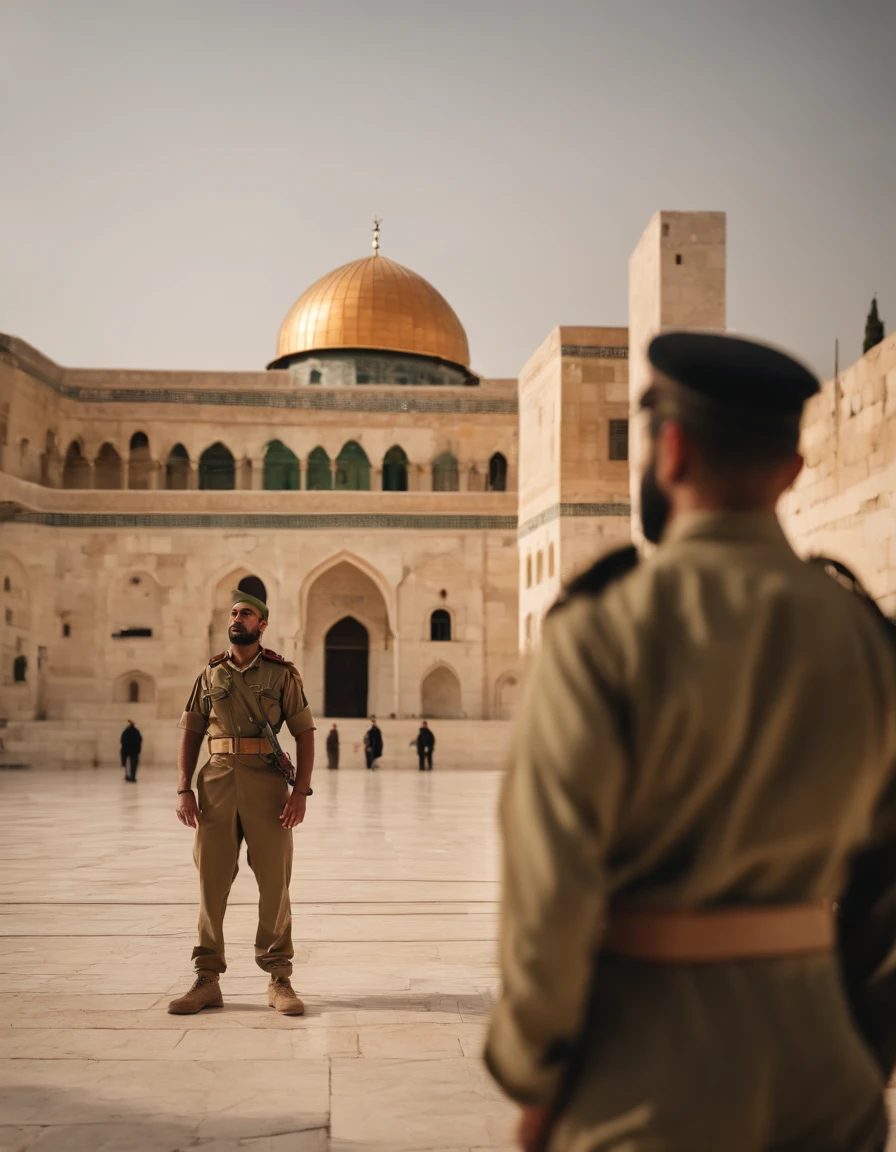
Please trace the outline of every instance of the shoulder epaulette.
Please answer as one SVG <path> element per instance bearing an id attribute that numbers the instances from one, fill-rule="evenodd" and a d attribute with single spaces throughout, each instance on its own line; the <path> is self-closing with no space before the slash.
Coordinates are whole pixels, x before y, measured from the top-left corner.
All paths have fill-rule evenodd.
<path id="1" fill-rule="evenodd" d="M 214 656 L 209 660 L 208 665 L 209 667 L 213 667 L 225 661 L 229 654 L 225 651 Z"/>
<path id="2" fill-rule="evenodd" d="M 549 614 L 575 598 L 583 596 L 597 596 L 609 586 L 633 570 L 639 564 L 639 555 L 635 546 L 629 545 L 609 553 L 602 557 L 588 569 L 571 581 L 562 591 L 556 602 L 550 609 Z"/>
<path id="3" fill-rule="evenodd" d="M 272 650 L 263 647 L 260 654 L 266 659 L 285 665 L 290 665 L 293 663 Z"/>

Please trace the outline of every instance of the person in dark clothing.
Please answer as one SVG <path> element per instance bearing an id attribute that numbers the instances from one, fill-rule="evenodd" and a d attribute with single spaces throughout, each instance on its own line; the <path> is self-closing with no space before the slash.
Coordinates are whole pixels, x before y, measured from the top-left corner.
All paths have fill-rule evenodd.
<path id="1" fill-rule="evenodd" d="M 328 764 L 328 769 L 333 770 L 338 770 L 339 766 L 339 737 L 337 725 L 334 723 L 326 739 L 326 748 Z"/>
<path id="2" fill-rule="evenodd" d="M 435 738 L 426 720 L 423 720 L 416 739 L 410 743 L 416 746 L 419 762 L 419 771 L 432 770 L 433 751 L 435 743 Z"/>
<path id="3" fill-rule="evenodd" d="M 121 735 L 121 765 L 125 770 L 125 780 L 129 782 L 135 782 L 140 753 L 142 746 L 142 736 L 132 720 L 128 720 L 127 725 Z"/>
<path id="4" fill-rule="evenodd" d="M 371 726 L 365 734 L 364 739 L 364 746 L 367 770 L 375 770 L 375 761 L 382 756 L 384 747 L 382 732 L 377 725 L 375 717 L 370 717 Z"/>

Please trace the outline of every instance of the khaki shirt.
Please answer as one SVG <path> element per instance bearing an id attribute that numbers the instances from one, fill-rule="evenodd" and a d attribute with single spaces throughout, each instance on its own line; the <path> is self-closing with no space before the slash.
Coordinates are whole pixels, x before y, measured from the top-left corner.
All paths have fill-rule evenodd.
<path id="1" fill-rule="evenodd" d="M 276 732 L 283 722 L 293 736 L 298 737 L 302 732 L 315 728 L 310 708 L 305 697 L 301 678 L 295 666 L 266 658 L 262 649 L 251 663 L 239 669 L 229 656 L 222 662 L 207 666 L 196 680 L 178 727 L 212 737 L 253 737 L 262 735 L 259 717 L 263 714 Z"/>
<path id="2" fill-rule="evenodd" d="M 486 1060 L 497 1079 L 519 1101 L 544 1104 L 555 1097 L 573 1041 L 580 1030 L 607 907 L 613 900 L 654 908 L 688 909 L 837 899 L 843 891 L 852 854 L 873 839 L 881 795 L 896 766 L 896 662 L 892 643 L 868 607 L 823 571 L 797 558 L 772 515 L 740 514 L 677 519 L 652 557 L 598 595 L 578 595 L 551 615 L 521 703 L 501 803 L 504 873 L 500 957 L 503 987 L 490 1028 Z"/>

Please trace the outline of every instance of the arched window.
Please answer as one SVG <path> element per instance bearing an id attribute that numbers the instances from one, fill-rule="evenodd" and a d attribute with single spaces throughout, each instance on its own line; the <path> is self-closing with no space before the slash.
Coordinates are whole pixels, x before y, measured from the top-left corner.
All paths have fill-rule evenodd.
<path id="1" fill-rule="evenodd" d="M 495 452 L 492 456 L 489 462 L 489 490 L 494 491 L 506 491 L 507 479 L 507 461 L 504 455 L 499 452 Z"/>
<path id="2" fill-rule="evenodd" d="M 525 564 L 526 570 L 526 581 L 525 579 L 526 588 L 530 588 L 532 585 L 532 559 L 531 554 L 527 555 Z"/>
<path id="3" fill-rule="evenodd" d="M 451 640 L 451 617 L 449 611 L 442 609 L 438 609 L 432 612 L 430 619 L 430 640 L 439 642 Z"/>
<path id="4" fill-rule="evenodd" d="M 319 384 L 322 379 L 322 375 L 320 370 L 316 369 L 312 369 L 309 374 L 309 384 Z"/>
<path id="5" fill-rule="evenodd" d="M 370 490 L 370 465 L 368 457 L 361 446 L 356 441 L 350 441 L 345 444 L 337 458 L 337 466 L 335 484 L 336 489 L 359 490 Z"/>
<path id="6" fill-rule="evenodd" d="M 128 685 L 128 703 L 138 703 L 140 695 L 139 683 L 135 680 L 131 680 Z"/>
<path id="7" fill-rule="evenodd" d="M 459 475 L 457 458 L 450 453 L 446 452 L 439 455 L 432 463 L 432 491 L 457 491 L 459 487 Z"/>
<path id="8" fill-rule="evenodd" d="M 536 584 L 541 584 L 543 577 L 543 551 L 539 549 L 536 559 Z"/>
<path id="9" fill-rule="evenodd" d="M 332 486 L 332 476 L 329 456 L 322 447 L 317 447 L 309 454 L 307 468 L 306 488 L 310 490 L 329 490 Z"/>
<path id="10" fill-rule="evenodd" d="M 4 592 L 11 592 L 11 580 L 9 576 L 4 576 L 3 586 Z"/>
<path id="11" fill-rule="evenodd" d="M 235 468 L 234 457 L 226 446 L 220 442 L 216 442 L 204 451 L 200 457 L 199 472 L 199 487 L 203 490 L 233 490 L 235 486 Z"/>
<path id="12" fill-rule="evenodd" d="M 128 488 L 132 490 L 146 490 L 150 488 L 152 472 L 152 460 L 148 437 L 144 432 L 137 432 L 132 435 L 130 442 L 129 468 L 128 475 Z"/>
<path id="13" fill-rule="evenodd" d="M 396 445 L 389 449 L 383 460 L 382 481 L 382 490 L 387 491 L 408 491 L 408 457 L 402 448 Z"/>
<path id="14" fill-rule="evenodd" d="M 280 490 L 297 491 L 300 487 L 300 471 L 298 457 L 278 439 L 268 443 L 264 459 L 263 486 L 265 490 Z"/>
<path id="15" fill-rule="evenodd" d="M 552 541 L 549 545 L 548 554 L 548 578 L 553 577 L 555 573 L 555 549 L 554 544 Z"/>
<path id="16" fill-rule="evenodd" d="M 27 667 L 27 658 L 23 655 L 17 655 L 13 662 L 13 678 L 14 682 L 22 683 L 26 681 Z"/>
<path id="17" fill-rule="evenodd" d="M 190 461 L 188 452 L 182 444 L 178 443 L 171 449 L 166 465 L 166 488 L 170 490 L 184 490 L 189 487 L 190 477 Z"/>
<path id="18" fill-rule="evenodd" d="M 94 488 L 99 489 L 109 490 L 121 488 L 122 474 L 121 459 L 117 450 L 111 443 L 107 442 L 102 445 L 94 463 Z"/>
<path id="19" fill-rule="evenodd" d="M 72 441 L 67 450 L 63 470 L 63 487 L 70 489 L 82 489 L 87 487 L 89 483 L 90 467 L 88 462 L 83 456 L 79 441 Z"/>

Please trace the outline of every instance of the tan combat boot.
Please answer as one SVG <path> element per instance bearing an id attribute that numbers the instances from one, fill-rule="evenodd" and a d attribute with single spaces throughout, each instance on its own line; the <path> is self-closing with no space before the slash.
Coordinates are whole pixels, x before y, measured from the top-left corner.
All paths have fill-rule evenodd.
<path id="1" fill-rule="evenodd" d="M 268 991 L 268 1004 L 279 1012 L 286 1015 L 302 1015 L 304 1011 L 304 1002 L 295 994 L 288 976 L 278 976 L 272 973 Z"/>
<path id="2" fill-rule="evenodd" d="M 223 1007 L 223 999 L 221 993 L 218 973 L 207 970 L 200 970 L 192 987 L 185 995 L 170 1001 L 168 1008 L 168 1014 L 194 1014 L 205 1008 Z"/>

